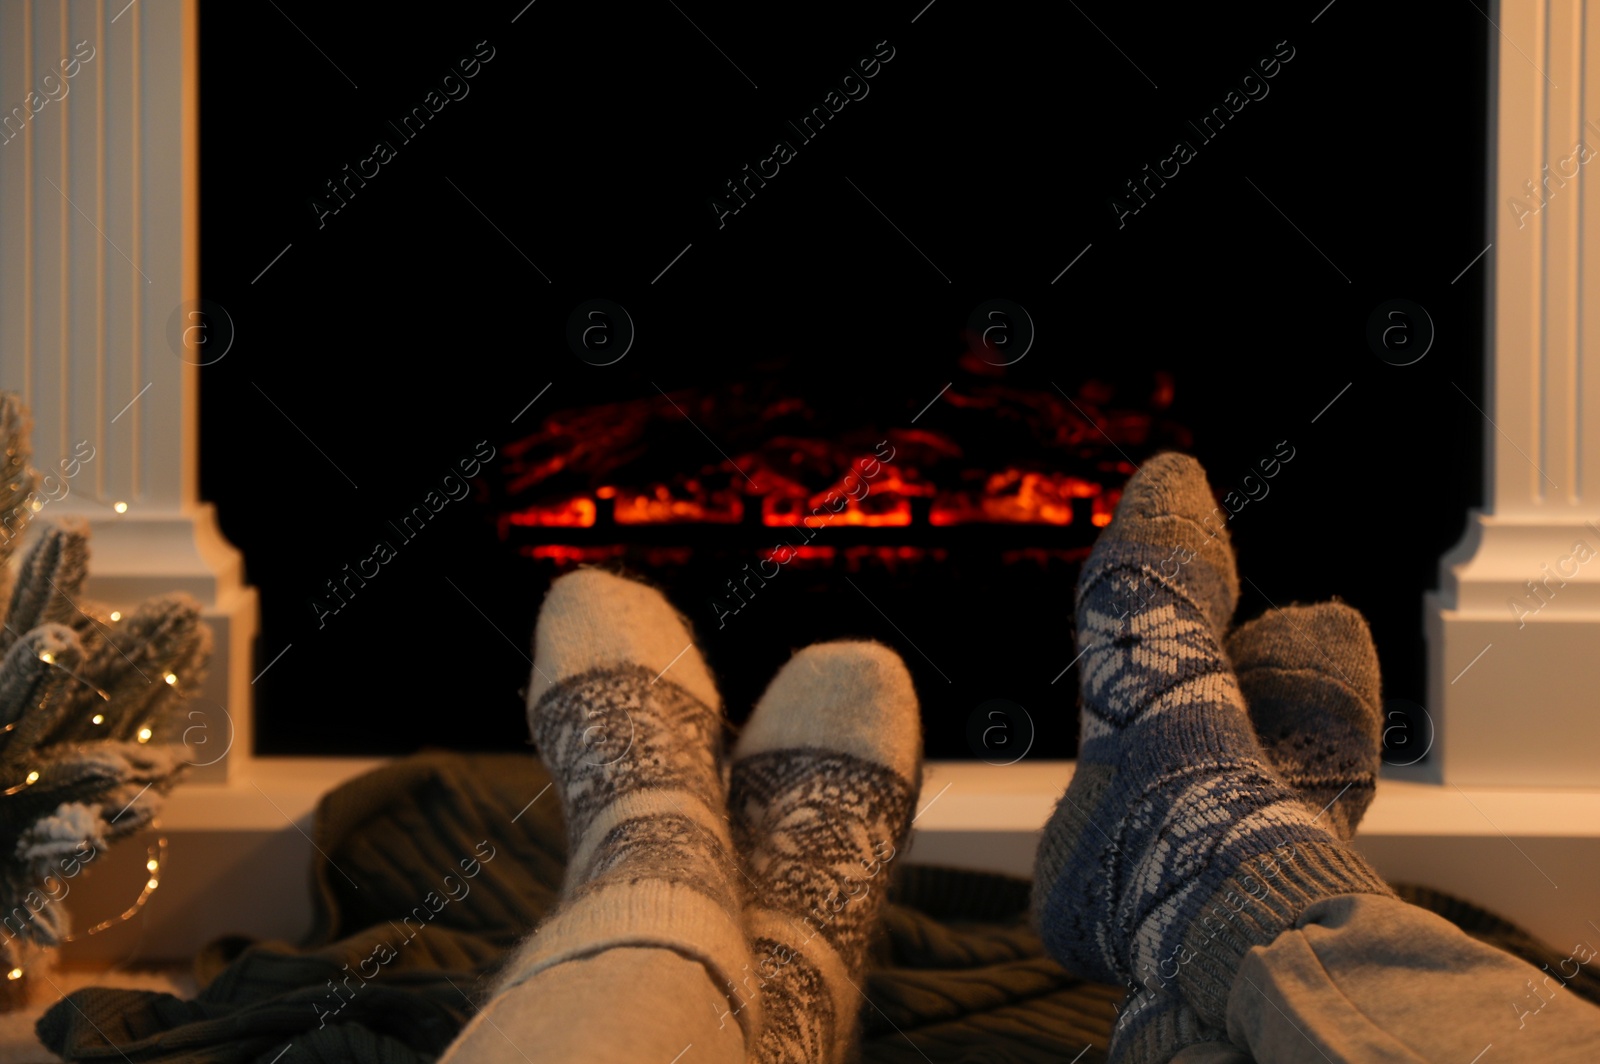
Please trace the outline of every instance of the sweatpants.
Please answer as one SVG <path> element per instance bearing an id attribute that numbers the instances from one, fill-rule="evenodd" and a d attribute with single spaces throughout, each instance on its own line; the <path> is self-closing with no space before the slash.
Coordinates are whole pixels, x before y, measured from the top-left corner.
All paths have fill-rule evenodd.
<path id="1" fill-rule="evenodd" d="M 1292 928 L 1247 955 L 1230 990 L 1227 1006 L 1228 1042 L 1190 1045 L 1173 1057 L 1174 1064 L 1379 1063 L 1474 1064 L 1600 1062 L 1600 1008 L 1564 988 L 1563 972 L 1569 978 L 1587 963 L 1600 964 L 1593 942 L 1576 942 L 1566 959 L 1541 969 L 1473 939 L 1440 916 L 1398 900 L 1375 895 L 1341 895 L 1311 905 Z"/>
<path id="2" fill-rule="evenodd" d="M 1393 898 L 1354 893 L 1318 901 L 1273 942 L 1248 953 L 1229 992 L 1226 1041 L 1189 1045 L 1172 1058 L 1173 1064 L 1500 1064 L 1514 1062 L 1593 1064 L 1600 1060 L 1600 1009 L 1565 989 L 1563 978 L 1600 959 L 1588 941 L 1575 944 L 1565 960 L 1541 969 L 1473 939 L 1440 916 Z M 621 948 L 547 969 L 485 1005 L 441 1059 L 441 1064 L 539 1064 L 576 1061 L 705 1064 L 743 1064 L 746 1038 L 702 965 L 665 949 Z"/>

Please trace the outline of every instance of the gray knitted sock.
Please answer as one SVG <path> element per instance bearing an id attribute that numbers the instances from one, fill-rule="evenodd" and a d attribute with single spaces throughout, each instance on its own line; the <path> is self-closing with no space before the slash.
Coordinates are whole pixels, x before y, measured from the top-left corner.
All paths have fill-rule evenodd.
<path id="1" fill-rule="evenodd" d="M 1381 755 L 1381 690 L 1378 660 L 1368 627 L 1359 612 L 1339 602 L 1272 611 L 1236 630 L 1225 643 L 1258 736 L 1280 777 L 1294 788 L 1300 800 L 1343 842 L 1349 842 L 1372 799 Z M 1164 1064 L 1187 1044 L 1228 1041 L 1226 1030 L 1204 1024 L 1161 972 L 1140 972 L 1139 987 L 1126 999 L 1113 1032 L 1108 1058 L 1113 1064 Z"/>
<path id="2" fill-rule="evenodd" d="M 730 997 L 730 1010 L 758 1000 L 763 1002 L 762 1024 L 750 1059 L 761 1064 L 824 1064 L 845 1058 L 855 1031 L 868 942 L 884 903 L 889 864 L 906 841 L 920 780 L 921 735 L 918 704 L 908 671 L 893 650 L 871 642 L 839 642 L 812 646 L 796 654 L 773 679 L 736 745 L 730 790 L 733 838 L 751 877 L 744 921 L 758 958 L 755 970 Z"/>
<path id="3" fill-rule="evenodd" d="M 1239 628 L 1228 640 L 1227 649 L 1245 694 L 1257 735 L 1280 775 L 1343 841 L 1351 839 L 1374 794 L 1381 755 L 1382 709 L 1379 663 L 1368 627 L 1360 612 L 1342 603 L 1332 602 L 1272 611 Z"/>
<path id="4" fill-rule="evenodd" d="M 1207 1023 L 1220 1024 L 1239 965 L 1251 948 L 1271 942 L 1317 900 L 1352 893 L 1392 893 L 1369 865 L 1322 826 L 1276 774 L 1254 733 L 1238 683 L 1222 646 L 1237 587 L 1231 551 L 1205 528 L 1214 500 L 1201 469 L 1191 458 L 1164 453 L 1149 460 L 1127 485 L 1112 523 L 1102 532 L 1078 581 L 1076 638 L 1083 665 L 1079 756 L 1072 781 L 1042 835 L 1036 868 L 1033 914 L 1046 950 L 1078 976 L 1131 983 L 1146 965 L 1170 967 L 1185 999 Z"/>

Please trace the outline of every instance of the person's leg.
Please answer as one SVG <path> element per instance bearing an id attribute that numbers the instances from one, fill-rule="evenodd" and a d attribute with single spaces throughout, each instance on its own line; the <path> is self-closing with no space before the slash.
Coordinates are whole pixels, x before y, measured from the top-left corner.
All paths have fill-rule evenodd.
<path id="1" fill-rule="evenodd" d="M 894 652 L 873 642 L 841 642 L 812 646 L 796 654 L 771 682 L 735 748 L 730 794 L 733 838 L 751 873 L 745 919 L 759 961 L 729 1008 L 760 1001 L 762 1024 L 750 1058 L 758 1064 L 827 1064 L 846 1059 L 864 998 L 861 986 L 869 935 L 877 923 L 885 899 L 889 867 L 908 835 L 920 776 L 921 734 L 917 700 L 905 665 Z"/>
<path id="2" fill-rule="evenodd" d="M 1225 1041 L 1208 1041 L 1188 1045 L 1172 1056 L 1164 1058 L 1172 1064 L 1256 1064 L 1249 1054 Z"/>
<path id="3" fill-rule="evenodd" d="M 1348 843 L 1371 800 L 1381 757 L 1381 685 L 1376 651 L 1364 619 L 1352 608 L 1336 603 L 1273 610 L 1233 631 L 1225 644 L 1255 729 L 1274 768 L 1313 814 L 1313 821 L 1326 823 L 1338 838 Z M 1121 1008 L 1108 1055 L 1113 1064 L 1165 1064 L 1186 1047 L 1220 1042 L 1225 1053 L 1236 1053 L 1224 1029 L 1203 1024 L 1162 972 L 1145 972 Z"/>
<path id="4" fill-rule="evenodd" d="M 666 948 L 615 947 L 590 957 L 568 961 L 539 973 L 499 993 L 473 1017 L 441 1059 L 441 1064 L 520 1064 L 581 1061 L 670 1063 L 676 1059 L 741 1064 L 746 1058 L 744 1037 L 737 1022 L 719 1017 L 726 996 L 713 983 L 704 965 Z"/>
<path id="5" fill-rule="evenodd" d="M 596 570 L 581 570 L 555 581 L 540 611 L 528 700 L 531 731 L 556 786 L 568 830 L 568 862 L 561 903 L 511 957 L 491 997 L 441 1059 L 452 1064 L 523 1064 L 542 1060 L 669 1061 L 694 1044 L 696 1062 L 742 1064 L 755 1010 L 724 1023 L 721 987 L 739 975 L 752 956 L 740 919 L 743 895 L 725 815 L 726 797 L 719 762 L 723 722 L 719 695 L 682 619 L 654 589 Z"/>
<path id="6" fill-rule="evenodd" d="M 1368 895 L 1349 895 L 1321 900 L 1302 912 L 1294 927 L 1245 956 L 1227 1003 L 1229 1038 L 1261 1061 L 1301 1060 L 1343 1062 L 1404 1061 L 1449 1064 L 1538 1061 L 1542 1064 L 1586 1064 L 1600 1057 L 1600 1009 L 1562 987 L 1561 973 L 1569 975 L 1596 952 L 1581 943 L 1566 965 L 1545 971 L 1475 940 L 1438 915 L 1395 899 Z"/>
<path id="7" fill-rule="evenodd" d="M 1100 534 L 1077 589 L 1077 644 L 1083 661 L 1080 748 L 1074 778 L 1042 834 L 1032 909 L 1045 946 L 1064 967 L 1081 977 L 1132 984 L 1142 972 L 1167 970 L 1203 1023 L 1221 1026 L 1239 963 L 1252 948 L 1270 943 L 1317 900 L 1352 893 L 1391 894 L 1368 864 L 1325 829 L 1271 767 L 1254 731 L 1221 642 L 1237 602 L 1238 581 L 1226 535 L 1206 527 L 1215 505 L 1203 473 L 1192 459 L 1169 453 L 1152 458 L 1129 482 L 1112 523 Z"/>
<path id="8" fill-rule="evenodd" d="M 1085 662 L 1079 767 L 1040 844 L 1033 916 L 1049 951 L 1070 970 L 1093 979 L 1125 979 L 1134 972 L 1176 970 L 1175 982 L 1200 1025 L 1225 1028 L 1237 1052 L 1216 1041 L 1188 1045 L 1172 1058 L 1185 1064 L 1238 1064 L 1243 1061 L 1366 1061 L 1591 1060 L 1600 1041 L 1600 1009 L 1561 991 L 1559 977 L 1475 941 L 1442 918 L 1397 900 L 1365 862 L 1319 826 L 1319 818 L 1295 801 L 1249 726 L 1233 673 L 1220 653 L 1219 634 L 1232 612 L 1238 587 L 1226 541 L 1203 528 L 1211 503 L 1203 475 L 1192 461 L 1168 455 L 1152 460 L 1134 480 L 1084 570 L 1078 593 L 1078 643 Z M 1588 963 L 1596 954 L 1581 942 L 1566 964 Z M 1506 1057 L 1484 1056 L 1499 1045 Z"/>

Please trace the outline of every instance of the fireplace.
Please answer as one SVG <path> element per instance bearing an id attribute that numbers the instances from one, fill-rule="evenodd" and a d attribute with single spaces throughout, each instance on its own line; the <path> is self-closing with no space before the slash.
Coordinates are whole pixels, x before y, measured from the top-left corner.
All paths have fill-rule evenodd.
<path id="1" fill-rule="evenodd" d="M 1397 9 L 1386 25 L 1387 76 L 1290 82 L 1122 229 L 1107 202 L 1173 123 L 1213 100 L 1235 63 L 1197 41 L 1244 49 L 1282 13 L 1219 22 L 1211 11 L 1128 49 L 1162 86 L 1157 93 L 1097 33 L 1029 34 L 997 22 L 993 48 L 1035 47 L 996 78 L 956 77 L 938 55 L 972 56 L 974 22 L 928 11 L 906 33 L 904 85 L 883 83 L 868 107 L 722 232 L 703 209 L 724 141 L 741 154 L 774 113 L 766 73 L 741 112 L 737 73 L 654 47 L 700 92 L 637 92 L 638 79 L 588 79 L 585 106 L 538 114 L 544 145 L 592 145 L 602 80 L 646 111 L 615 166 L 543 166 L 547 194 L 528 197 L 529 171 L 495 164 L 485 148 L 528 126 L 527 94 L 480 87 L 441 121 L 431 160 L 418 149 L 321 232 L 305 201 L 352 148 L 353 125 L 332 105 L 295 128 L 295 151 L 262 157 L 259 131 L 281 116 L 281 100 L 258 89 L 304 41 L 283 21 L 281 48 L 236 49 L 270 24 L 190 4 L 93 9 L 21 3 L 0 8 L 11 57 L 43 71 L 61 59 L 58 18 L 97 20 L 105 92 L 76 92 L 34 127 L 2 156 L 0 226 L 32 238 L 1 242 L 7 383 L 30 396 L 44 466 L 92 426 L 106 464 L 60 508 L 94 525 L 96 598 L 125 601 L 179 586 L 200 597 L 219 638 L 210 697 L 244 738 L 169 803 L 167 824 L 188 871 L 158 892 L 147 939 L 175 957 L 225 930 L 290 940 L 305 930 L 293 883 L 311 848 L 298 829 L 325 791 L 378 756 L 429 744 L 512 750 L 527 738 L 516 700 L 536 584 L 556 568 L 516 550 L 578 542 L 581 525 L 498 537 L 497 517 L 533 500 L 490 499 L 481 531 L 460 503 L 337 623 L 319 630 L 309 603 L 339 567 L 373 549 L 372 533 L 435 485 L 438 469 L 488 435 L 502 452 L 548 412 L 684 389 L 681 349 L 711 317 L 744 347 L 861 304 L 896 326 L 866 353 L 905 352 L 893 398 L 920 392 L 884 425 L 946 431 L 947 401 L 912 422 L 954 367 L 922 364 L 920 325 L 959 315 L 996 285 L 1054 320 L 1055 380 L 1079 397 L 1076 367 L 1142 350 L 1175 352 L 1175 419 L 1193 430 L 1196 456 L 1223 482 L 1289 432 L 1308 436 L 1293 471 L 1237 522 L 1250 615 L 1275 602 L 1343 595 L 1372 619 L 1389 690 L 1425 703 L 1439 729 L 1432 768 L 1450 787 L 1387 780 L 1362 829 L 1363 847 L 1387 876 L 1466 892 L 1556 942 L 1585 929 L 1584 893 L 1550 886 L 1585 881 L 1600 851 L 1593 698 L 1600 573 L 1589 567 L 1523 627 L 1506 603 L 1570 552 L 1600 498 L 1600 438 L 1579 415 L 1600 407 L 1584 258 L 1594 235 L 1571 184 L 1524 225 L 1517 192 L 1566 158 L 1593 108 L 1584 6 L 1567 0 L 1480 13 Z M 918 835 L 919 859 L 1026 870 L 1042 822 L 1072 769 L 1041 748 L 1007 769 L 931 761 Z M 596 286 L 638 311 L 648 338 L 618 369 L 660 353 L 651 373 L 604 392 L 560 346 L 561 321 Z M 1399 102 L 1457 150 L 1447 176 L 1397 206 L 1391 184 L 1371 181 L 1371 153 L 1409 144 L 1350 122 Z M 1440 345 L 1416 367 L 1379 363 L 1361 339 L 1371 309 L 1398 296 L 1420 301 L 1440 324 Z M 204 291 L 238 317 L 241 344 L 205 368 L 167 356 L 169 314 Z M 1312 75 L 1372 44 L 1370 24 L 1336 6 L 1287 28 Z M 1037 101 L 1069 116 L 1073 167 L 1026 166 L 1027 123 L 984 91 Z M 343 42 L 312 31 L 332 55 L 390 55 L 389 27 L 353 15 Z M 950 615 L 879 602 L 960 683 L 927 627 Z M 784 26 L 784 39 L 811 32 L 819 71 L 849 34 L 830 16 Z M 1040 612 L 982 600 L 960 627 L 1026 629 Z M 414 100 L 414 82 L 380 84 L 386 63 L 359 69 L 360 99 Z M 582 200 L 611 215 L 572 210 L 579 239 L 554 239 L 539 219 Z M 976 667 L 1060 672 L 1064 642 L 1050 641 L 1050 664 L 1017 653 Z M 389 352 L 415 347 L 435 370 L 401 388 Z M 930 749 L 971 759 L 961 719 L 930 732 Z M 1387 545 L 1387 567 L 1349 565 L 1344 536 Z M 431 71 L 440 34 L 430 22 L 398 21 L 426 47 L 410 70 Z M 761 298 L 771 309 L 729 331 L 725 308 Z M 556 35 L 537 6 L 514 29 Z M 555 378 L 554 387 L 505 434 L 495 431 Z M 763 673 L 713 645 L 719 669 Z M 639 160 L 707 160 L 639 175 Z M 414 314 L 420 295 L 466 314 Z M 843 606 L 820 637 L 844 634 Z M 231 61 L 198 64 L 200 44 Z M 1049 689 L 1066 706 L 1071 673 Z M 197 86 L 214 118 L 196 119 Z M 759 598 L 728 629 L 758 618 Z M 421 390 L 426 419 L 406 418 Z M 166 119 L 183 100 L 181 136 Z"/>
<path id="2" fill-rule="evenodd" d="M 1161 370 L 1077 381 L 1070 390 L 1015 381 L 980 356 L 982 344 L 975 344 L 951 369 L 950 382 L 910 423 L 885 421 L 884 407 L 839 401 L 828 377 L 780 364 L 746 380 L 660 389 L 551 410 L 505 446 L 492 488 L 498 536 L 542 584 L 580 564 L 616 565 L 659 584 L 690 620 L 737 724 L 791 651 L 816 640 L 869 636 L 897 648 L 910 668 L 923 703 L 928 757 L 1010 762 L 1023 756 L 1064 759 L 1076 751 L 1070 711 L 1077 691 L 1071 651 L 1071 588 L 1098 530 L 1108 524 L 1133 463 L 1161 448 L 1190 446 L 1190 432 L 1170 416 L 1176 385 L 1172 374 Z"/>

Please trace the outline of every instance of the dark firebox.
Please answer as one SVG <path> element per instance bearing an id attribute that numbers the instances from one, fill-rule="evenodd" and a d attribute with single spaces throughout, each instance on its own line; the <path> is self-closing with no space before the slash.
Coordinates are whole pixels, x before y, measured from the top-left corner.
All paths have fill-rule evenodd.
<path id="1" fill-rule="evenodd" d="M 1110 521 L 1123 483 L 1146 454 L 1191 443 L 1188 431 L 1166 415 L 1175 393 L 1171 375 L 1161 372 L 1079 382 L 1071 390 L 1017 386 L 968 357 L 956 379 L 910 424 L 884 424 L 826 380 L 806 389 L 792 372 L 570 407 L 546 414 L 532 432 L 505 445 L 495 489 L 499 534 L 546 581 L 582 563 L 620 566 L 660 584 L 691 620 L 701 648 L 720 678 L 731 718 L 741 720 L 769 677 L 793 649 L 815 640 L 866 636 L 887 642 L 905 657 L 923 702 L 929 756 L 1009 760 L 1031 742 L 1031 757 L 1069 757 L 1076 750 L 1074 729 L 1061 725 L 1074 699 L 1070 590 L 1097 531 Z M 969 729 L 970 719 L 989 720 L 995 706 L 1005 706 L 1002 725 Z"/>

